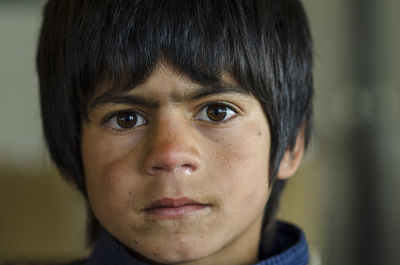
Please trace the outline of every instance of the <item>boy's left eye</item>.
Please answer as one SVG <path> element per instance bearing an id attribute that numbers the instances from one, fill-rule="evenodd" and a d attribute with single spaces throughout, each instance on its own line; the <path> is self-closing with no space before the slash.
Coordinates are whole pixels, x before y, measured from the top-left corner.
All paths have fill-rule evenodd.
<path id="1" fill-rule="evenodd" d="M 196 116 L 196 119 L 212 122 L 223 122 L 228 120 L 235 116 L 238 113 L 235 111 L 230 107 L 224 104 L 220 103 L 215 103 L 204 106 Z"/>
<path id="2" fill-rule="evenodd" d="M 105 124 L 109 127 L 113 129 L 120 130 L 132 129 L 140 126 L 146 124 L 146 120 L 143 116 L 136 112 L 132 111 L 127 111 L 125 112 L 121 112 L 113 115 L 105 121 Z"/>

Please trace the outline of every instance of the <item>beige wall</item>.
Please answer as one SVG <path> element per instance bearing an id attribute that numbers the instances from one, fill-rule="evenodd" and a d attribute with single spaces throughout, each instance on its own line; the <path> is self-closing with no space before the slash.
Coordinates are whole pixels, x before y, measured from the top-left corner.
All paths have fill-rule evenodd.
<path id="1" fill-rule="evenodd" d="M 82 196 L 65 184 L 54 170 L 26 170 L 14 169 L 10 171 L 3 166 L 0 170 L 0 207 L 1 211 L 0 226 L 0 262 L 5 261 L 62 261 L 84 256 L 87 252 L 84 236 L 86 224 L 85 205 Z"/>

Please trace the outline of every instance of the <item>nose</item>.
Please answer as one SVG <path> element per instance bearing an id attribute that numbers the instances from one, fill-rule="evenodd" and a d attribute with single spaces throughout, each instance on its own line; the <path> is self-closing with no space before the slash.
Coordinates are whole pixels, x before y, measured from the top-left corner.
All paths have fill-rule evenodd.
<path id="1" fill-rule="evenodd" d="M 144 149 L 146 150 L 144 164 L 144 169 L 148 175 L 156 176 L 165 175 L 189 175 L 198 170 L 201 164 L 201 159 L 198 147 L 198 143 L 194 136 L 195 129 L 190 123 L 184 119 L 175 118 L 171 116 L 163 115 L 165 118 L 160 118 L 152 124 L 146 143 L 147 147 Z"/>

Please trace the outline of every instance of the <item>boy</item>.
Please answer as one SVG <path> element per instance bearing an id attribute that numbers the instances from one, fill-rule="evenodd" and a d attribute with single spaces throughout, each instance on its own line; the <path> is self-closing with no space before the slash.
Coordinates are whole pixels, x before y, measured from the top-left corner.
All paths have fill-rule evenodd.
<path id="1" fill-rule="evenodd" d="M 65 178 L 74 183 L 87 199 L 99 228 L 95 235 L 96 242 L 91 257 L 76 264 L 304 264 L 309 260 L 304 234 L 296 227 L 273 220 L 285 181 L 297 170 L 309 138 L 312 112 L 312 44 L 306 17 L 299 0 L 141 0 L 51 0 L 46 4 L 37 58 L 44 132 L 51 156 Z"/>

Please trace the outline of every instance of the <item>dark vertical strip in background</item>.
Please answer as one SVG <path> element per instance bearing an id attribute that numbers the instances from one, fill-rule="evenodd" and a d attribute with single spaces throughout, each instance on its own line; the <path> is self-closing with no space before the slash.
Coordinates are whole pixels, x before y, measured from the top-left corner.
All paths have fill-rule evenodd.
<path id="1" fill-rule="evenodd" d="M 371 265 L 382 264 L 382 251 L 380 247 L 381 237 L 380 233 L 381 225 L 378 184 L 382 177 L 379 162 L 379 147 L 380 141 L 378 124 L 379 96 L 379 63 L 379 39 L 377 17 L 377 0 L 352 0 L 352 15 L 351 32 L 353 63 L 354 87 L 356 91 L 354 100 L 355 114 L 354 128 L 350 136 L 351 140 L 349 158 L 352 162 L 354 175 L 352 181 L 354 196 L 353 212 L 350 218 L 351 234 L 347 243 L 353 254 L 353 260 L 347 264 Z"/>

